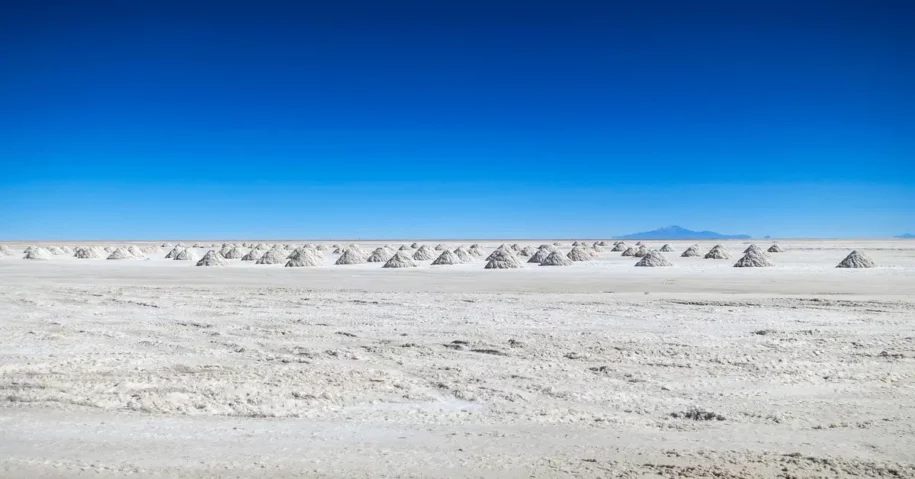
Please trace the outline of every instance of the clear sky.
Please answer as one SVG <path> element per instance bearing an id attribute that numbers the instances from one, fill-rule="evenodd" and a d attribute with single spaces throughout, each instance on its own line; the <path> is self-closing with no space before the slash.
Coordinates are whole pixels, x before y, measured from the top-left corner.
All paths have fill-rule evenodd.
<path id="1" fill-rule="evenodd" d="M 293 2 L 59 1 L 5 2 L 0 29 L 0 239 L 604 237 L 677 224 L 691 229 L 783 237 L 878 237 L 915 231 L 915 1 L 537 1 Z"/>

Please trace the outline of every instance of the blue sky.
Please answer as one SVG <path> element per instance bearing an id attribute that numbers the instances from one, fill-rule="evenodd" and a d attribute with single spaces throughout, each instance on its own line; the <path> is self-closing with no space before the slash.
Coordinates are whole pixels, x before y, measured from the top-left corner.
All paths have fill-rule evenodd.
<path id="1" fill-rule="evenodd" d="M 209 238 L 605 237 L 675 224 L 690 228 L 782 237 L 876 237 L 915 231 L 915 35 L 915 5 L 899 2 L 810 1 L 800 2 L 476 2 L 20 2 L 5 9 L 0 26 L 0 239 Z"/>

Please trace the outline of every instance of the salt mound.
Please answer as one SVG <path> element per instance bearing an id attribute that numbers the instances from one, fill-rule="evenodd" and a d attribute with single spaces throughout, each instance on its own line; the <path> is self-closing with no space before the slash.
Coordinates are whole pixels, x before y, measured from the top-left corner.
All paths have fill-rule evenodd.
<path id="1" fill-rule="evenodd" d="M 519 244 L 515 243 L 516 244 L 512 244 L 510 247 L 514 252 L 518 252 L 522 250 L 522 248 Z"/>
<path id="2" fill-rule="evenodd" d="M 605 251 L 605 248 L 600 243 L 596 242 L 592 245 L 592 249 L 597 252 L 601 252 Z"/>
<path id="3" fill-rule="evenodd" d="M 460 246 L 453 251 L 453 252 L 456 257 L 463 263 L 470 263 L 474 261 L 474 259 L 470 252 L 469 252 L 462 247 L 464 246 Z"/>
<path id="4" fill-rule="evenodd" d="M 133 259 L 134 257 L 127 249 L 123 248 L 118 248 L 110 254 L 106 259 L 111 260 L 116 260 Z"/>
<path id="5" fill-rule="evenodd" d="M 701 256 L 700 252 L 696 246 L 689 246 L 681 255 L 681 257 L 694 257 Z"/>
<path id="6" fill-rule="evenodd" d="M 316 249 L 319 251 L 325 251 L 329 249 L 327 245 L 321 244 L 322 245 L 318 245 Z"/>
<path id="7" fill-rule="evenodd" d="M 115 249 L 114 247 L 110 246 L 106 246 L 101 249 L 106 253 L 112 253 Z"/>
<path id="8" fill-rule="evenodd" d="M 410 248 L 406 245 L 401 245 L 398 249 L 398 251 L 408 251 Z"/>
<path id="9" fill-rule="evenodd" d="M 240 259 L 244 257 L 246 253 L 242 250 L 236 246 L 230 249 L 224 253 L 219 253 L 226 259 Z"/>
<path id="10" fill-rule="evenodd" d="M 415 242 L 410 245 L 410 247 L 413 249 L 417 249 L 421 246 L 417 243 Z"/>
<path id="11" fill-rule="evenodd" d="M 848 256 L 837 265 L 837 268 L 871 268 L 876 267 L 875 262 L 868 256 L 864 253 L 854 249 Z"/>
<path id="12" fill-rule="evenodd" d="M 223 244 L 218 252 L 224 257 L 233 249 L 233 246 L 228 244 Z"/>
<path id="13" fill-rule="evenodd" d="M 568 259 L 572 261 L 588 261 L 594 258 L 589 253 L 580 247 L 575 246 L 567 255 Z"/>
<path id="14" fill-rule="evenodd" d="M 424 245 L 417 249 L 413 255 L 413 259 L 421 261 L 431 260 L 435 257 L 435 253 L 431 249 Z"/>
<path id="15" fill-rule="evenodd" d="M 734 264 L 734 267 L 770 267 L 774 265 L 768 257 L 760 253 L 751 251 L 747 253 Z"/>
<path id="16" fill-rule="evenodd" d="M 724 247 L 720 245 L 716 245 L 703 257 L 706 259 L 730 259 L 731 257 L 730 255 Z"/>
<path id="17" fill-rule="evenodd" d="M 784 248 L 783 250 L 778 244 L 773 244 L 773 245 L 769 247 L 767 251 L 771 253 L 779 253 L 784 252 Z"/>
<path id="18" fill-rule="evenodd" d="M 140 258 L 145 257 L 145 254 L 135 245 L 131 245 L 129 246 L 128 246 L 127 250 L 130 254 L 136 258 Z"/>
<path id="19" fill-rule="evenodd" d="M 549 252 L 556 251 L 557 249 L 555 246 L 547 244 L 542 244 L 537 248 L 540 250 L 546 249 L 548 253 Z"/>
<path id="20" fill-rule="evenodd" d="M 153 245 L 148 245 L 143 247 L 142 246 L 141 251 L 145 254 L 153 254 L 158 253 L 159 249 L 159 248 Z"/>
<path id="21" fill-rule="evenodd" d="M 196 243 L 191 247 L 196 248 L 203 248 L 204 246 L 199 243 Z"/>
<path id="22" fill-rule="evenodd" d="M 754 252 L 759 254 L 763 254 L 764 253 L 761 248 L 754 244 L 751 244 L 748 248 L 743 251 L 744 254 L 751 253 L 749 252 Z"/>
<path id="23" fill-rule="evenodd" d="M 490 255 L 485 258 L 486 261 L 488 261 L 498 252 L 508 252 L 513 255 L 513 253 L 505 244 L 501 245 L 493 251 Z"/>
<path id="24" fill-rule="evenodd" d="M 53 255 L 49 251 L 44 248 L 40 247 L 31 247 L 27 248 L 26 252 L 23 258 L 29 260 L 47 260 L 51 259 Z"/>
<path id="25" fill-rule="evenodd" d="M 539 264 L 541 263 L 554 252 L 548 249 L 540 248 L 532 255 L 528 261 L 528 263 L 535 263 Z"/>
<path id="26" fill-rule="evenodd" d="M 453 253 L 451 251 L 445 250 L 432 263 L 432 265 L 450 265 L 459 264 L 463 262 Z"/>
<path id="27" fill-rule="evenodd" d="M 642 257 L 640 261 L 635 264 L 635 266 L 640 267 L 662 267 L 673 266 L 661 253 L 662 252 L 652 250 Z"/>
<path id="28" fill-rule="evenodd" d="M 258 261 L 265 252 L 261 250 L 255 248 L 250 251 L 240 259 L 243 261 Z"/>
<path id="29" fill-rule="evenodd" d="M 440 243 L 441 244 L 437 244 L 434 248 L 434 250 L 438 251 L 442 251 L 446 249 L 446 247 L 445 245 Z"/>
<path id="30" fill-rule="evenodd" d="M 398 252 L 386 262 L 383 266 L 383 268 L 398 268 L 417 267 L 418 265 L 407 254 L 402 252 Z"/>
<path id="31" fill-rule="evenodd" d="M 261 258 L 256 261 L 256 264 L 261 265 L 284 264 L 286 261 L 286 255 L 284 251 L 278 248 L 275 248 L 268 251 L 261 256 Z"/>
<path id="32" fill-rule="evenodd" d="M 627 247 L 624 242 L 617 242 L 610 251 L 613 252 L 617 252 L 624 251 L 628 248 Z"/>
<path id="33" fill-rule="evenodd" d="M 540 262 L 540 266 L 568 266 L 572 264 L 573 260 L 569 258 L 564 255 L 559 251 L 553 251 L 548 253 L 544 259 Z M 573 252 L 578 248 L 573 248 Z M 571 255 L 571 251 L 569 254 Z"/>
<path id="34" fill-rule="evenodd" d="M 597 241 L 597 245 L 602 247 L 607 246 L 607 245 L 606 241 L 602 240 L 598 242 Z"/>
<path id="35" fill-rule="evenodd" d="M 574 241 L 572 244 L 573 247 L 576 247 L 581 246 L 581 243 L 578 241 Z"/>
<path id="36" fill-rule="evenodd" d="M 189 248 L 185 248 L 178 253 L 174 256 L 174 260 L 185 261 L 197 261 L 199 257 L 193 249 Z"/>
<path id="37" fill-rule="evenodd" d="M 204 256 L 204 257 L 197 262 L 195 266 L 225 266 L 229 264 L 227 260 L 221 255 L 217 252 L 213 250 L 209 250 Z"/>
<path id="38" fill-rule="evenodd" d="M 320 259 L 317 255 L 309 253 L 310 249 L 306 249 L 294 258 L 290 258 L 284 267 L 311 267 L 323 265 L 323 259 Z"/>
<path id="39" fill-rule="evenodd" d="M 11 256 L 15 254 L 15 253 L 12 249 L 5 245 L 0 245 L 0 256 Z"/>
<path id="40" fill-rule="evenodd" d="M 637 246 L 641 246 L 644 244 L 640 241 L 639 241 L 634 245 Z"/>
<path id="41" fill-rule="evenodd" d="M 637 251 L 634 247 L 629 247 L 625 249 L 621 255 L 622 256 L 634 256 Z"/>
<path id="42" fill-rule="evenodd" d="M 528 257 L 529 257 L 535 253 L 535 250 L 530 246 L 526 246 L 518 252 L 519 256 Z"/>
<path id="43" fill-rule="evenodd" d="M 669 244 L 665 244 L 660 248 L 660 252 L 674 252 L 674 250 Z"/>
<path id="44" fill-rule="evenodd" d="M 77 248 L 76 252 L 74 253 L 74 257 L 80 259 L 100 259 L 105 257 L 101 250 L 91 247 L 87 247 L 83 248 Z"/>
<path id="45" fill-rule="evenodd" d="M 553 246 L 560 247 L 563 245 L 559 242 L 557 241 L 553 243 Z"/>
<path id="46" fill-rule="evenodd" d="M 469 248 L 468 252 L 472 255 L 476 257 L 482 257 L 486 254 L 485 253 L 483 249 L 480 245 L 476 244 L 474 244 Z"/>
<path id="47" fill-rule="evenodd" d="M 168 249 L 166 248 L 171 248 L 173 247 L 170 243 L 166 242 L 166 243 L 161 244 L 161 248 Z"/>
<path id="48" fill-rule="evenodd" d="M 270 245 L 269 247 L 266 243 L 260 243 L 256 245 L 254 249 L 262 250 L 265 251 L 270 249 Z"/>
<path id="49" fill-rule="evenodd" d="M 643 257 L 649 253 L 649 250 L 646 245 L 641 245 L 637 251 L 633 254 L 633 256 L 638 257 Z"/>
<path id="50" fill-rule="evenodd" d="M 333 251 L 332 250 L 332 254 L 343 254 L 344 250 L 339 247 L 335 247 Z"/>
<path id="51" fill-rule="evenodd" d="M 170 251 L 166 254 L 165 259 L 174 259 L 183 249 L 176 246 Z"/>
<path id="52" fill-rule="evenodd" d="M 47 248 L 48 250 L 51 254 L 56 256 L 61 255 L 65 255 L 66 253 L 65 251 L 58 247 L 53 245 Z"/>
<path id="53" fill-rule="evenodd" d="M 378 247 L 367 259 L 367 262 L 377 262 L 384 263 L 391 259 L 394 255 L 388 250 L 382 247 Z"/>
<path id="54" fill-rule="evenodd" d="M 361 254 L 355 250 L 351 248 L 345 250 L 335 263 L 337 265 L 344 265 L 359 264 L 366 263 L 366 258 Z"/>
<path id="55" fill-rule="evenodd" d="M 485 269 L 509 269 L 520 268 L 523 266 L 516 257 L 512 254 L 508 248 L 503 249 L 499 249 L 490 255 L 487 264 L 485 265 Z"/>

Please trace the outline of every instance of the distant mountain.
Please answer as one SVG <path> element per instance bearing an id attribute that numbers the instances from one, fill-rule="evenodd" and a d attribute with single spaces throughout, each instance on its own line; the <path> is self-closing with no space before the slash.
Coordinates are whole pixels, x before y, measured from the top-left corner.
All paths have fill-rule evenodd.
<path id="1" fill-rule="evenodd" d="M 908 233 L 897 236 L 893 237 L 895 238 L 902 239 L 915 239 L 915 234 Z"/>
<path id="2" fill-rule="evenodd" d="M 727 235 L 709 231 L 692 231 L 675 225 L 661 228 L 651 231 L 631 234 L 617 237 L 618 239 L 641 240 L 653 240 L 666 239 L 677 240 L 700 239 L 749 239 L 750 235 Z"/>

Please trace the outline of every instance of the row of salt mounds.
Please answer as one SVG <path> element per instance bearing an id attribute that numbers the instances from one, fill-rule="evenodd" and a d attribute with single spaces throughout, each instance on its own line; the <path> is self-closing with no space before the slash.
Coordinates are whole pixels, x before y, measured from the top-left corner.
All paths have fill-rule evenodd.
<path id="1" fill-rule="evenodd" d="M 773 244 L 773 245 L 769 247 L 767 251 L 771 253 L 779 253 L 784 252 L 784 249 L 780 247 L 781 246 L 777 244 Z"/>
<path id="2" fill-rule="evenodd" d="M 224 266 L 228 265 L 228 261 L 220 254 L 213 250 L 209 250 L 196 264 L 196 266 Z"/>
<path id="3" fill-rule="evenodd" d="M 390 258 L 382 267 L 385 268 L 401 268 L 418 267 L 417 263 L 404 252 L 398 252 Z"/>
<path id="4" fill-rule="evenodd" d="M 260 257 L 256 262 L 256 264 L 261 265 L 265 264 L 269 265 L 276 264 L 285 264 L 287 255 L 283 250 L 279 248 L 274 248 L 269 250 Z"/>
<path id="5" fill-rule="evenodd" d="M 576 246 L 567 254 L 567 258 L 572 261 L 589 261 L 593 259 L 592 254 L 580 247 Z"/>
<path id="6" fill-rule="evenodd" d="M 380 247 L 375 249 L 372 253 L 366 260 L 367 262 L 374 263 L 384 263 L 391 259 L 396 253 L 390 250 L 385 247 Z"/>
<path id="7" fill-rule="evenodd" d="M 23 258 L 30 260 L 47 260 L 51 259 L 53 255 L 49 251 L 44 248 L 40 247 L 28 247 Z"/>
<path id="8" fill-rule="evenodd" d="M 74 254 L 74 257 L 80 259 L 103 259 L 106 255 L 100 248 L 93 246 L 88 247 L 81 247 L 77 248 Z"/>
<path id="9" fill-rule="evenodd" d="M 197 254 L 193 249 L 189 248 L 184 248 L 176 254 L 173 258 L 174 260 L 183 261 L 197 261 L 199 258 Z"/>
<path id="10" fill-rule="evenodd" d="M 424 245 L 417 249 L 413 255 L 413 260 L 424 261 L 431 260 L 435 258 L 435 254 L 433 250 L 429 248 L 425 245 Z"/>
<path id="11" fill-rule="evenodd" d="M 724 246 L 718 244 L 713 247 L 704 257 L 706 259 L 730 259 L 731 255 Z"/>
<path id="12" fill-rule="evenodd" d="M 659 251 L 662 253 L 668 252 L 674 252 L 674 249 L 668 244 L 666 244 L 662 246 Z"/>
<path id="13" fill-rule="evenodd" d="M 546 250 L 538 250 L 538 253 L 544 252 L 548 253 L 539 264 L 542 266 L 570 266 L 574 261 L 565 255 L 558 251 L 547 252 Z M 573 248 L 573 252 L 574 250 L 577 248 Z"/>
<path id="14" fill-rule="evenodd" d="M 734 267 L 772 267 L 774 265 L 768 256 L 759 251 L 750 250 L 734 264 Z"/>
<path id="15" fill-rule="evenodd" d="M 518 259 L 512 254 L 510 249 L 506 248 L 502 249 L 501 247 L 489 255 L 487 264 L 485 265 L 485 269 L 509 269 L 520 268 L 523 266 Z"/>
<path id="16" fill-rule="evenodd" d="M 335 262 L 336 265 L 346 265 L 359 264 L 366 263 L 366 258 L 356 250 L 352 248 L 347 248 L 342 254 Z"/>
<path id="17" fill-rule="evenodd" d="M 289 260 L 285 265 L 285 267 L 311 267 L 323 265 L 323 256 L 317 249 L 301 248 L 296 250 L 289 256 Z"/>
<path id="18" fill-rule="evenodd" d="M 702 255 L 697 245 L 693 245 L 689 247 L 681 254 L 681 257 L 695 257 L 702 256 Z"/>
<path id="19" fill-rule="evenodd" d="M 875 262 L 866 254 L 857 250 L 854 250 L 835 267 L 840 268 L 872 268 L 876 266 Z"/>
<path id="20" fill-rule="evenodd" d="M 473 255 L 468 251 L 463 248 L 463 246 L 460 246 L 453 251 L 453 252 L 456 257 L 463 263 L 470 263 L 474 261 Z"/>
<path id="21" fill-rule="evenodd" d="M 655 250 L 652 250 L 642 257 L 640 261 L 635 264 L 635 266 L 640 267 L 667 267 L 672 265 L 660 252 Z"/>

